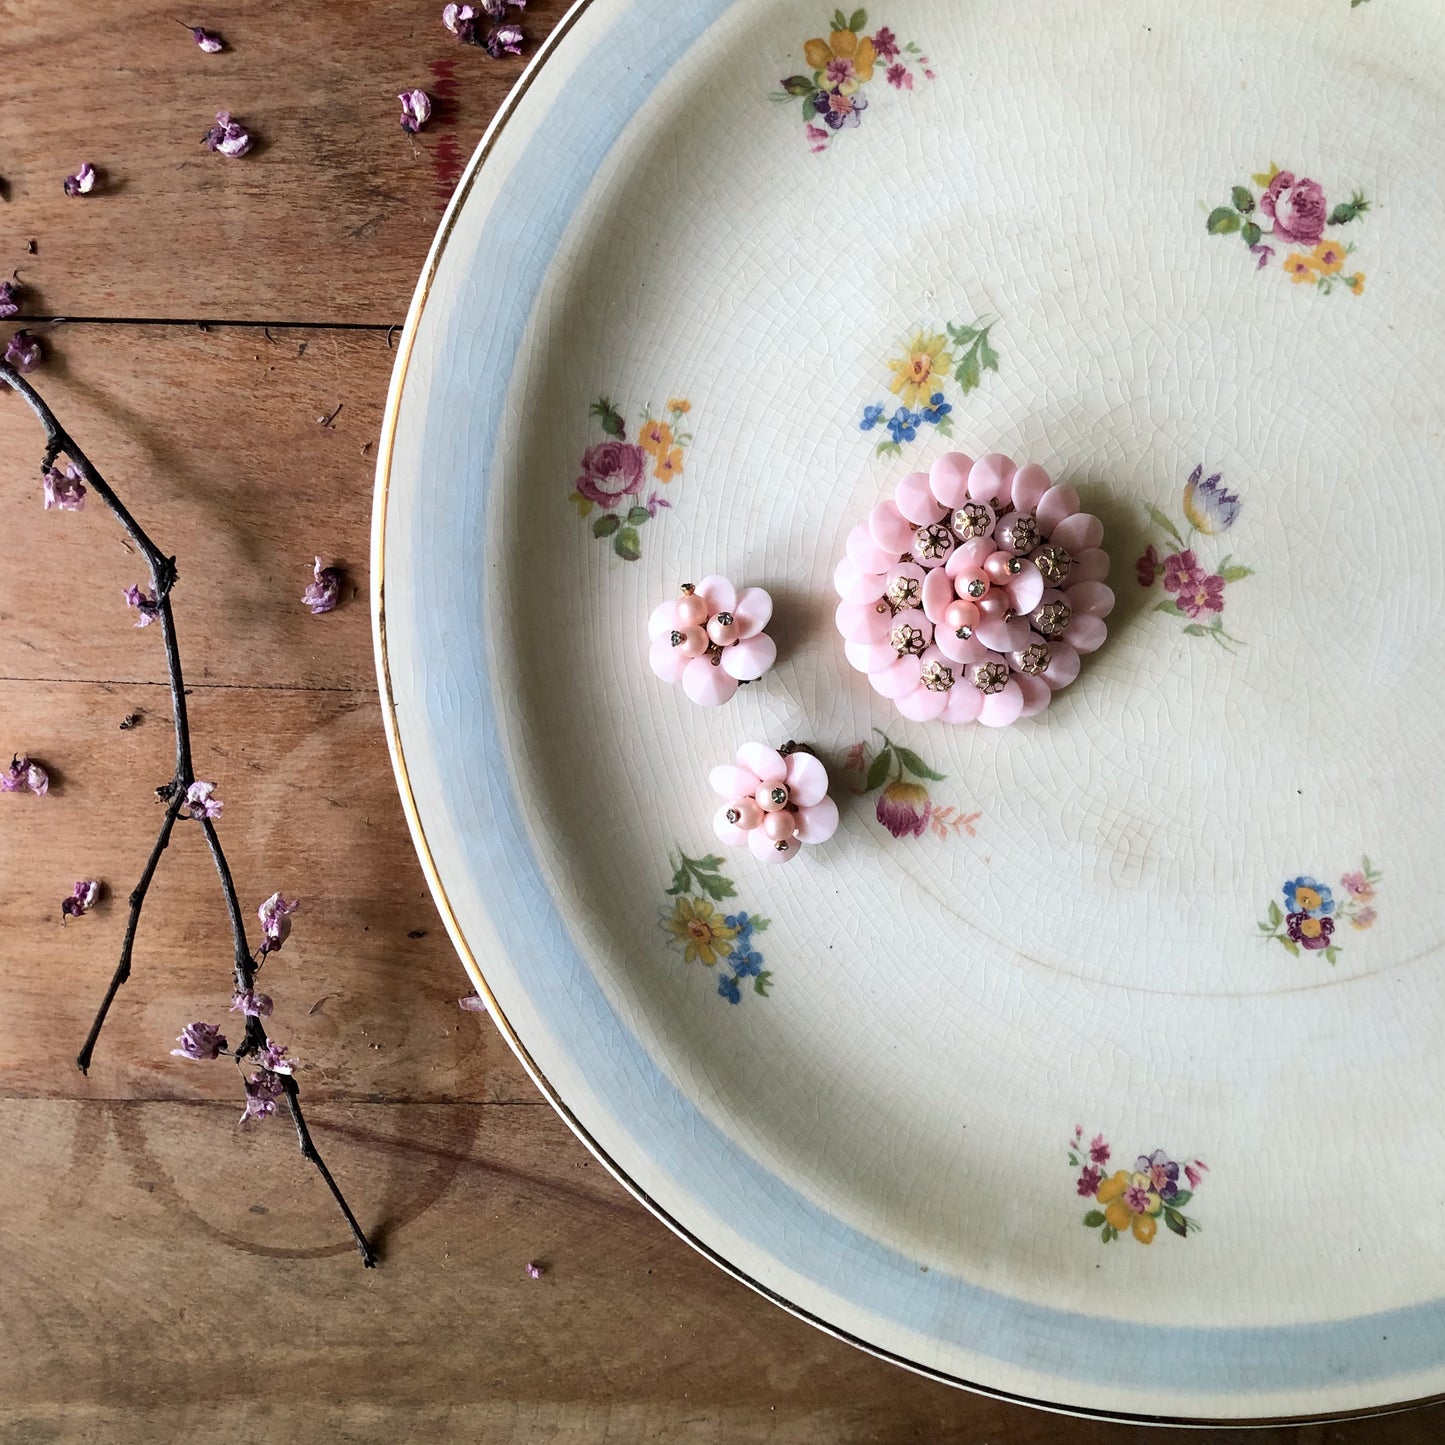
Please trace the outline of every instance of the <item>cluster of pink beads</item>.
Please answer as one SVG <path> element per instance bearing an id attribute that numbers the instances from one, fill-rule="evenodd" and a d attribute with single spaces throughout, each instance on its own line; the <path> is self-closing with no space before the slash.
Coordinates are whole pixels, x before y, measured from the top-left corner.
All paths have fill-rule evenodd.
<path id="1" fill-rule="evenodd" d="M 746 842 L 755 856 L 766 862 L 788 862 L 804 843 L 814 845 L 829 840 L 839 823 L 838 805 L 828 795 L 829 780 L 824 764 L 808 750 L 791 743 L 782 749 L 772 749 L 757 743 L 745 743 L 737 752 L 735 764 L 718 765 L 709 775 L 713 790 L 725 800 L 713 818 L 716 837 L 732 847 Z"/>
<path id="2" fill-rule="evenodd" d="M 881 502 L 850 534 L 834 582 L 842 600 L 835 615 L 849 661 L 909 719 L 1004 726 L 1042 711 L 1080 672 L 1080 655 L 1101 647 L 1115 596 L 1105 584 L 1109 566 L 1100 519 L 1082 511 L 1074 488 L 1052 484 L 1044 469 L 993 453 L 977 460 L 952 452 L 899 482 L 894 499 Z"/>

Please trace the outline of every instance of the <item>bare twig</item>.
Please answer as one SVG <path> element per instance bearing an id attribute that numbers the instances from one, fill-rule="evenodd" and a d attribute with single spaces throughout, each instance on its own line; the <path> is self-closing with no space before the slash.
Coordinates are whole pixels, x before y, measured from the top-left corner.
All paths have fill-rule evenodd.
<path id="1" fill-rule="evenodd" d="M 112 1001 L 130 975 L 134 943 L 146 894 L 185 802 L 188 788 L 195 782 L 183 672 L 170 596 L 178 575 L 174 558 L 163 554 L 34 389 L 11 365 L 0 359 L 0 380 L 24 400 L 45 430 L 44 471 L 62 454 L 76 467 L 85 483 L 106 505 L 147 562 L 160 621 L 170 687 L 175 736 L 175 766 L 172 778 L 156 792 L 166 803 L 165 815 L 145 867 L 129 899 L 129 911 L 118 964 L 76 1062 L 85 1074 Z M 234 950 L 234 987 L 238 993 L 252 990 L 256 967 L 230 868 L 212 819 L 201 816 L 200 824 L 217 872 L 232 931 Z M 374 1251 L 313 1142 L 303 1117 L 297 1084 L 291 1074 L 278 1074 L 304 1157 L 315 1167 L 344 1215 L 366 1268 L 376 1264 Z M 261 1019 L 247 1015 L 245 1040 L 235 1052 L 238 1059 L 262 1052 L 269 1042 Z"/>

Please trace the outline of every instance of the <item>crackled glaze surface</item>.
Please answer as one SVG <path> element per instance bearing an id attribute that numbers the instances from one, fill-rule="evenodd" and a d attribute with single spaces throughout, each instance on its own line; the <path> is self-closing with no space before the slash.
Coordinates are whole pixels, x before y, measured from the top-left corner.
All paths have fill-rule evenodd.
<path id="1" fill-rule="evenodd" d="M 1431 167 L 1445 132 L 1445 12 L 1426 0 L 1071 4 L 906 0 L 823 33 L 813 6 L 769 0 L 594 0 L 577 13 L 469 183 L 404 346 L 376 523 L 388 688 L 412 824 L 460 946 L 483 972 L 503 1020 L 579 1129 L 668 1219 L 743 1276 L 829 1326 L 921 1369 L 1044 1402 L 1119 1413 L 1244 1417 L 1357 1409 L 1445 1390 L 1445 1225 L 1445 1125 L 1422 1102 L 1444 1091 L 1442 915 L 1431 903 L 1444 825 L 1432 749 L 1442 697 L 1442 296 L 1422 264 L 1445 220 Z M 903 475 L 950 449 L 1033 457 L 1105 522 L 1118 600 L 1106 644 L 1046 713 L 999 732 L 905 722 L 848 669 L 832 621 L 831 571 L 849 527 Z M 785 869 L 714 854 L 705 766 L 750 737 L 808 741 L 839 780 L 839 833 Z M 656 599 L 713 570 L 769 589 L 778 664 L 720 708 L 698 709 L 648 671 L 644 623 Z M 876 55 L 865 114 L 811 151 L 794 105 L 769 100 L 811 39 L 822 72 L 867 34 Z M 875 62 L 881 21 L 930 57 L 927 83 L 891 88 Z M 1106 1167 L 1077 1154 L 1096 1134 L 1119 1154 Z M 1314 279 L 1290 283 L 1280 268 L 1297 251 Z M 597 55 L 633 57 L 597 86 Z M 920 417 L 878 446 L 899 406 Z M 1073 1184 L 1060 1171 L 1060 1141 L 1075 1140 Z"/>

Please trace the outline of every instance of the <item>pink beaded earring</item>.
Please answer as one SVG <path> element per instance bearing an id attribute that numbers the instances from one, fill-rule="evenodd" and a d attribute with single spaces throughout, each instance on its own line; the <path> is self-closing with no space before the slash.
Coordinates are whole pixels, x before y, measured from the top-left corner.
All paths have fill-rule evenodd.
<path id="1" fill-rule="evenodd" d="M 1082 511 L 1074 488 L 1052 484 L 1043 468 L 991 453 L 975 462 L 959 452 L 939 457 L 928 473 L 912 473 L 850 533 L 834 579 L 841 601 L 835 613 L 848 661 L 907 718 L 1002 726 L 1043 711 L 1055 692 L 1076 679 L 1081 655 L 1101 647 L 1115 596 L 1104 582 L 1109 566 L 1100 519 Z"/>
<path id="2" fill-rule="evenodd" d="M 717 706 L 731 698 L 740 684 L 757 680 L 771 667 L 776 657 L 776 644 L 763 632 L 772 614 L 772 598 L 763 588 L 749 587 L 739 593 L 725 577 L 711 575 L 697 584 L 683 583 L 678 597 L 660 604 L 649 617 L 649 662 L 656 676 L 669 683 L 681 683 L 689 699 L 702 706 Z"/>
<path id="3" fill-rule="evenodd" d="M 829 840 L 839 823 L 838 805 L 828 796 L 829 779 L 823 763 L 809 749 L 791 741 L 778 750 L 756 743 L 746 743 L 737 751 L 735 764 L 721 764 L 710 771 L 710 786 L 725 800 L 714 816 L 714 831 L 721 841 L 734 847 L 746 843 L 756 858 L 770 862 L 789 862 L 803 843 L 814 845 Z"/>

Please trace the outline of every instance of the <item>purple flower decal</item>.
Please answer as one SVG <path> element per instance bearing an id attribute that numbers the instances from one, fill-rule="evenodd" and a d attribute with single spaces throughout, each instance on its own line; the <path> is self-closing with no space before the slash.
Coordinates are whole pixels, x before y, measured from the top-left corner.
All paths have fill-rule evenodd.
<path id="1" fill-rule="evenodd" d="M 1077 1183 L 1077 1194 L 1082 1197 L 1094 1197 L 1102 1177 L 1102 1170 L 1092 1165 L 1086 1165 L 1082 1170 Z"/>
<path id="2" fill-rule="evenodd" d="M 301 600 L 310 610 L 313 615 L 320 615 L 331 611 L 338 605 L 341 585 L 341 574 L 338 568 L 323 566 L 321 557 L 314 557 L 313 581 L 304 588 Z"/>
<path id="3" fill-rule="evenodd" d="M 900 63 L 896 63 L 887 67 L 886 76 L 888 83 L 896 89 L 913 90 L 913 76 L 906 66 Z"/>
<path id="4" fill-rule="evenodd" d="M 94 166 L 88 162 L 84 162 L 78 168 L 76 172 L 66 177 L 63 183 L 64 194 L 69 197 L 87 195 L 93 190 L 97 180 L 97 173 Z"/>
<path id="5" fill-rule="evenodd" d="M 215 124 L 202 136 L 202 142 L 210 150 L 232 158 L 244 156 L 252 149 L 253 142 L 249 132 L 234 119 L 229 111 L 216 113 Z"/>
<path id="6" fill-rule="evenodd" d="M 402 110 L 400 122 L 402 129 L 410 135 L 414 135 L 429 121 L 432 111 L 432 104 L 430 98 L 425 91 L 418 88 L 400 93 L 398 97 Z"/>
<path id="7" fill-rule="evenodd" d="M 199 26 L 192 26 L 183 22 L 179 22 L 188 30 L 199 49 L 208 54 L 220 53 L 225 47 L 221 35 Z"/>
<path id="8" fill-rule="evenodd" d="M 828 61 L 825 71 L 826 80 L 830 86 L 841 86 L 855 79 L 855 69 L 852 61 L 846 57 L 836 56 Z"/>
<path id="9" fill-rule="evenodd" d="M 1110 1157 L 1110 1147 L 1100 1132 L 1092 1140 L 1089 1146 L 1089 1154 L 1092 1162 L 1099 1165 L 1107 1163 Z"/>
<path id="10" fill-rule="evenodd" d="M 641 446 L 617 440 L 609 440 L 589 447 L 582 457 L 582 474 L 575 483 L 576 491 L 585 498 L 607 509 L 615 508 L 623 497 L 641 491 L 647 455 Z"/>
<path id="11" fill-rule="evenodd" d="M 484 45 L 489 55 L 499 60 L 503 55 L 520 55 L 525 38 L 524 33 L 519 26 L 509 23 L 493 27 L 485 38 Z"/>
<path id="12" fill-rule="evenodd" d="M 1288 938 L 1307 950 L 1316 951 L 1329 948 L 1334 927 L 1334 919 L 1328 915 L 1316 917 L 1304 912 L 1297 912 L 1286 915 L 1286 930 Z"/>
<path id="13" fill-rule="evenodd" d="M 17 279 L 0 281 L 0 321 L 15 316 L 19 311 L 18 293 L 21 289 Z"/>
<path id="14" fill-rule="evenodd" d="M 103 886 L 99 880 L 80 880 L 75 883 L 71 894 L 61 903 L 62 923 L 68 918 L 82 916 L 98 901 Z"/>
<path id="15" fill-rule="evenodd" d="M 878 798 L 875 810 L 878 821 L 896 837 L 922 837 L 927 827 L 932 809 L 932 803 L 926 789 L 918 784 L 897 779 L 884 787 Z"/>
<path id="16" fill-rule="evenodd" d="M 181 1046 L 170 1051 L 172 1055 L 199 1061 L 215 1059 L 227 1048 L 227 1041 L 216 1026 L 205 1022 L 195 1022 L 186 1026 L 176 1040 Z"/>
<path id="17" fill-rule="evenodd" d="M 141 628 L 150 625 L 160 613 L 160 607 L 156 597 L 152 594 L 143 590 L 134 583 L 123 591 L 127 604 L 138 613 L 138 617 L 134 627 Z"/>
<path id="18" fill-rule="evenodd" d="M 1136 575 L 1139 586 L 1147 588 L 1153 586 L 1158 576 L 1159 564 L 1159 557 L 1156 547 L 1152 543 L 1147 546 L 1145 551 L 1136 562 Z"/>
<path id="19" fill-rule="evenodd" d="M 264 936 L 262 948 L 263 956 L 280 950 L 292 930 L 290 916 L 300 909 L 300 899 L 288 901 L 281 892 L 277 890 L 259 907 L 258 914 Z"/>
<path id="20" fill-rule="evenodd" d="M 1207 535 L 1214 535 L 1229 529 L 1237 519 L 1241 508 L 1240 497 L 1224 488 L 1221 472 L 1202 479 L 1202 464 L 1192 471 L 1184 489 L 1183 508 L 1186 518 L 1197 531 Z"/>
<path id="21" fill-rule="evenodd" d="M 22 329 L 16 331 L 10 338 L 5 350 L 4 360 L 22 374 L 32 371 L 40 363 L 43 354 L 40 342 L 27 331 Z"/>
<path id="22" fill-rule="evenodd" d="M 1198 1189 L 1202 1181 L 1202 1171 L 1207 1170 L 1207 1166 L 1199 1160 L 1194 1160 L 1192 1164 L 1186 1164 L 1184 1171 L 1191 1189 Z"/>
<path id="23" fill-rule="evenodd" d="M 1171 555 L 1164 560 L 1163 587 L 1166 592 L 1177 593 L 1196 582 L 1203 574 L 1195 554 L 1191 548 Z"/>
<path id="24" fill-rule="evenodd" d="M 1260 242 L 1253 245 L 1249 248 L 1251 253 L 1257 257 L 1256 269 L 1264 269 L 1272 259 L 1275 253 L 1274 248 Z"/>
<path id="25" fill-rule="evenodd" d="M 1151 1186 L 1166 1202 L 1173 1198 L 1178 1191 L 1179 1165 L 1170 1159 L 1164 1150 L 1156 1149 L 1152 1155 L 1137 1157 L 1136 1172 L 1147 1174 L 1151 1182 Z"/>
<path id="26" fill-rule="evenodd" d="M 246 1102 L 240 1121 L 244 1123 L 250 1119 L 263 1119 L 275 1114 L 277 1100 L 284 1094 L 284 1087 L 276 1074 L 267 1070 L 250 1074 L 244 1082 Z"/>
<path id="27" fill-rule="evenodd" d="M 12 756 L 12 762 L 7 769 L 0 773 L 0 794 L 27 790 L 39 797 L 46 795 L 49 789 L 49 775 L 42 766 L 27 756 Z"/>
<path id="28" fill-rule="evenodd" d="M 238 991 L 234 994 L 230 1011 L 240 1013 L 245 1016 L 258 1018 L 269 1017 L 273 1010 L 273 1000 L 267 995 L 255 992 L 253 988 L 245 991 Z"/>
<path id="29" fill-rule="evenodd" d="M 1149 1206 L 1149 1200 L 1148 1191 L 1141 1185 L 1131 1185 L 1124 1192 L 1124 1200 L 1128 1207 L 1133 1213 L 1140 1214 L 1145 1213 Z"/>
<path id="30" fill-rule="evenodd" d="M 860 92 L 845 96 L 837 87 L 818 91 L 814 99 L 815 110 L 829 128 L 835 131 L 845 127 L 857 127 L 861 122 L 861 112 L 868 107 L 866 99 Z"/>
<path id="31" fill-rule="evenodd" d="M 878 59 L 888 61 L 895 59 L 900 53 L 896 35 L 890 28 L 883 26 L 872 37 L 873 46 Z"/>
<path id="32" fill-rule="evenodd" d="M 1220 574 L 1204 574 L 1198 571 L 1178 592 L 1177 601 L 1180 612 L 1191 618 L 1198 618 L 1203 612 L 1223 613 L 1225 580 Z"/>
<path id="33" fill-rule="evenodd" d="M 73 463 L 66 461 L 64 473 L 52 466 L 45 469 L 42 475 L 43 489 L 43 505 L 46 510 L 53 508 L 69 511 L 79 511 L 83 509 L 87 490 L 80 479 L 80 473 Z"/>
<path id="34" fill-rule="evenodd" d="M 204 781 L 194 781 L 188 787 L 185 798 L 185 804 L 188 816 L 193 819 L 213 819 L 222 816 L 223 801 L 213 796 L 216 784 Z"/>
<path id="35" fill-rule="evenodd" d="M 1310 179 L 1297 179 L 1291 171 L 1280 171 L 1271 180 L 1259 203 L 1261 210 L 1274 221 L 1272 234 L 1291 244 L 1313 246 L 1320 241 L 1327 221 L 1328 207 L 1324 192 L 1317 182 Z"/>

